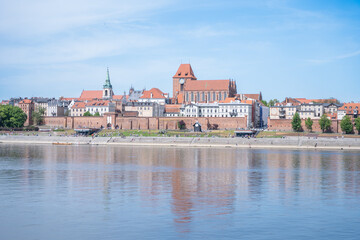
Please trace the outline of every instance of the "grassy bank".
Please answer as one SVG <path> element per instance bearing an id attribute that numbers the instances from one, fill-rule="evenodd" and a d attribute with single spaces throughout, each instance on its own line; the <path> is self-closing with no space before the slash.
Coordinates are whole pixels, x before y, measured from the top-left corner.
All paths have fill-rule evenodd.
<path id="1" fill-rule="evenodd" d="M 104 129 L 98 133 L 99 138 L 100 137 L 119 137 L 123 136 L 152 137 L 205 137 L 230 137 L 234 136 L 234 130 L 215 130 L 207 132 L 196 132 L 168 130 L 112 130 Z"/>

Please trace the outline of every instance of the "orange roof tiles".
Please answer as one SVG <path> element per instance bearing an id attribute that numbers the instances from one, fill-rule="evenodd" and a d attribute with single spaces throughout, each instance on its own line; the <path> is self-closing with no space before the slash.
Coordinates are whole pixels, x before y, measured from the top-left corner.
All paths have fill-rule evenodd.
<path id="1" fill-rule="evenodd" d="M 242 94 L 248 98 L 255 99 L 256 100 L 260 100 L 260 94 Z"/>
<path id="2" fill-rule="evenodd" d="M 230 82 L 230 80 L 197 80 L 195 81 L 187 81 L 185 85 L 185 90 L 188 91 L 225 91 L 229 90 Z"/>
<path id="3" fill-rule="evenodd" d="M 359 114 L 360 110 L 360 103 L 344 103 L 342 107 L 341 105 L 340 109 L 339 107 L 338 110 L 345 110 L 347 114 L 353 114 L 353 110 L 357 110 Z"/>
<path id="4" fill-rule="evenodd" d="M 110 102 L 111 101 L 92 101 L 88 102 L 84 105 L 88 107 L 97 106 L 95 107 L 102 106 L 108 106 Z"/>
<path id="5" fill-rule="evenodd" d="M 32 103 L 32 100 L 28 99 L 25 99 L 19 102 L 21 104 L 28 104 Z"/>
<path id="6" fill-rule="evenodd" d="M 85 102 L 76 102 L 73 106 L 72 108 L 76 109 L 85 108 L 86 107 L 85 103 L 86 104 Z"/>
<path id="7" fill-rule="evenodd" d="M 190 64 L 181 64 L 178 69 L 176 73 L 173 77 L 174 78 L 189 78 L 189 77 L 193 79 L 197 79 L 196 78 Z"/>
<path id="8" fill-rule="evenodd" d="M 336 103 L 337 101 L 337 99 L 313 99 L 299 98 L 295 98 L 295 99 L 303 104 L 314 103 L 314 102 L 319 103 Z"/>
<path id="9" fill-rule="evenodd" d="M 180 112 L 180 109 L 181 105 L 179 104 L 166 104 L 165 107 L 165 112 L 169 112 L 173 113 L 177 112 L 176 113 Z"/>
<path id="10" fill-rule="evenodd" d="M 163 99 L 167 98 L 165 97 L 163 92 L 157 88 L 151 88 L 153 89 L 143 91 L 143 95 L 139 98 L 146 99 L 151 99 L 149 98 L 156 99 Z"/>
<path id="11" fill-rule="evenodd" d="M 231 98 L 227 97 L 229 98 L 227 98 L 224 100 L 220 101 L 220 103 L 230 103 L 235 101 L 237 99 L 235 97 Z"/>
<path id="12" fill-rule="evenodd" d="M 101 99 L 103 95 L 103 91 L 101 90 L 83 90 L 79 99 Z"/>

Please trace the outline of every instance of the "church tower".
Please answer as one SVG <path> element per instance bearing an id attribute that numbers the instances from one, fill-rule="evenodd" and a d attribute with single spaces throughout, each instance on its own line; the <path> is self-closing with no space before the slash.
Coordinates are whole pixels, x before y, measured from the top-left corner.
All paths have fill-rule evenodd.
<path id="1" fill-rule="evenodd" d="M 107 77 L 104 85 L 103 86 L 103 99 L 112 99 L 112 98 L 114 94 L 112 88 L 112 86 L 110 80 L 109 72 L 109 68 L 107 68 Z"/>

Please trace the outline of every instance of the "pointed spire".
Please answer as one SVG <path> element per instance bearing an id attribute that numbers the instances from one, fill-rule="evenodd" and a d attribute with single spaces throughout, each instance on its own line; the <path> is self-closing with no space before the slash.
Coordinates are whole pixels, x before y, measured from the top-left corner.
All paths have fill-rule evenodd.
<path id="1" fill-rule="evenodd" d="M 107 66 L 107 75 L 105 83 L 103 86 L 104 90 L 106 88 L 108 88 L 112 89 L 112 86 L 110 80 L 109 69 Z"/>

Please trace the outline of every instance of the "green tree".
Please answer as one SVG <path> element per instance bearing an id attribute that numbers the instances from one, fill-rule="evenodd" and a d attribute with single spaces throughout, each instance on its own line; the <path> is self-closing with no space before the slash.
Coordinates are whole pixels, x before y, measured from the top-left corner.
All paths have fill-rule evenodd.
<path id="1" fill-rule="evenodd" d="M 101 113 L 97 112 L 93 115 L 96 116 L 100 116 L 100 114 Z"/>
<path id="2" fill-rule="evenodd" d="M 268 106 L 269 107 L 275 106 L 276 103 L 279 103 L 279 100 L 275 99 L 271 99 L 270 101 L 269 99 Z"/>
<path id="3" fill-rule="evenodd" d="M 186 125 L 184 121 L 183 120 L 179 121 L 178 121 L 177 125 L 178 123 L 178 127 L 180 130 L 185 129 L 186 129 Z"/>
<path id="4" fill-rule="evenodd" d="M 5 127 L 12 128 L 19 127 L 23 127 L 24 124 L 27 118 L 27 116 L 21 109 L 21 108 L 9 105 L 0 105 L 0 127 Z"/>
<path id="5" fill-rule="evenodd" d="M 45 112 L 45 108 L 39 107 L 39 109 L 35 111 L 32 112 L 32 117 L 35 125 L 41 125 L 43 122 L 43 117 Z"/>
<path id="6" fill-rule="evenodd" d="M 306 119 L 305 122 L 306 128 L 310 131 L 308 132 L 312 132 L 312 129 L 313 121 L 310 117 Z"/>
<path id="7" fill-rule="evenodd" d="M 319 121 L 320 128 L 322 129 L 322 132 L 329 131 L 330 129 L 331 123 L 330 118 L 329 120 L 326 114 L 325 114 L 323 115 L 322 115 Z"/>
<path id="8" fill-rule="evenodd" d="M 301 124 L 301 120 L 300 118 L 299 113 L 296 112 L 294 116 L 293 115 L 292 123 L 292 127 L 295 132 L 300 132 L 302 129 Z"/>
<path id="9" fill-rule="evenodd" d="M 266 100 L 261 100 L 262 103 L 266 106 L 268 106 L 268 104 Z"/>
<path id="10" fill-rule="evenodd" d="M 92 114 L 88 111 L 86 112 L 85 112 L 83 116 L 92 116 Z"/>
<path id="11" fill-rule="evenodd" d="M 359 135 L 360 133 L 360 118 L 356 118 L 355 121 L 355 127 L 358 132 Z"/>
<path id="12" fill-rule="evenodd" d="M 346 134 L 350 134 L 353 133 L 353 125 L 351 121 L 351 118 L 349 116 L 345 116 L 341 121 L 340 124 L 342 131 L 346 133 Z"/>

